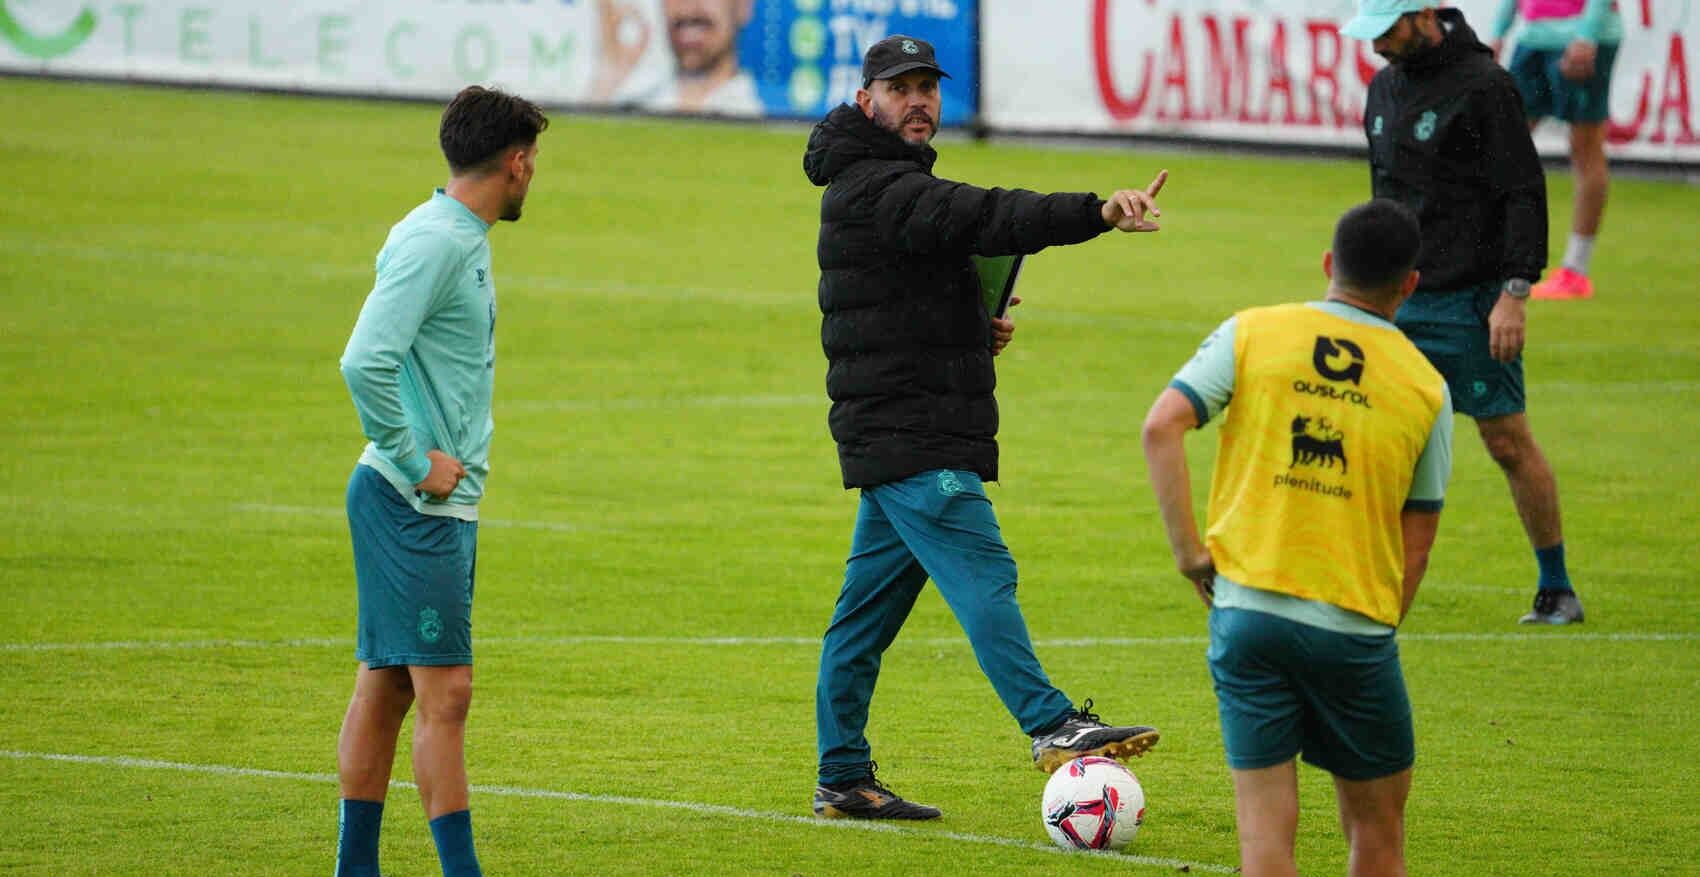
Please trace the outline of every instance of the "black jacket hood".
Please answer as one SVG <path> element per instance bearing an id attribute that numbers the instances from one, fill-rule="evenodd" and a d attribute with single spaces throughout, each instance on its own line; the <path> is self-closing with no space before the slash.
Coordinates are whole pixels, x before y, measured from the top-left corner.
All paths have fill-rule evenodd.
<path id="1" fill-rule="evenodd" d="M 930 145 L 913 146 L 895 134 L 879 127 L 855 105 L 841 104 L 830 112 L 811 132 L 803 160 L 803 168 L 810 181 L 817 186 L 826 186 L 844 170 L 857 162 L 869 159 L 911 161 L 920 165 L 923 171 L 930 173 L 938 155 Z"/>
<path id="2" fill-rule="evenodd" d="M 1471 53 L 1479 53 L 1492 56 L 1492 50 L 1482 42 L 1466 21 L 1462 12 L 1453 8 L 1443 8 L 1436 11 L 1444 32 L 1443 40 L 1439 44 L 1404 63 L 1401 68 L 1409 74 L 1420 76 L 1430 75 L 1451 65 L 1458 59 Z"/>

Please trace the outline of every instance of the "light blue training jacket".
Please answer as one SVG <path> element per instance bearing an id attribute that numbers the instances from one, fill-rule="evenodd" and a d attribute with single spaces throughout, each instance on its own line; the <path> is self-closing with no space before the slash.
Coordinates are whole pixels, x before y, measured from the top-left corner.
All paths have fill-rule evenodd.
<path id="1" fill-rule="evenodd" d="M 339 363 L 368 443 L 358 462 L 376 468 L 419 512 L 475 520 L 489 467 L 489 449 L 493 431 L 492 398 L 495 355 L 494 332 L 496 309 L 487 224 L 463 204 L 440 189 L 393 227 L 376 260 L 376 279 Z M 467 472 L 446 502 L 419 495 L 413 487 L 429 473 L 428 450 L 439 449 L 461 461 Z"/>

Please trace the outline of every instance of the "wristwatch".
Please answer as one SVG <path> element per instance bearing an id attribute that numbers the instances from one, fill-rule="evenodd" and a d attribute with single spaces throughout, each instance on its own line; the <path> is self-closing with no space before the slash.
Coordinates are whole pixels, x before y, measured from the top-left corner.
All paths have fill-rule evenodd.
<path id="1" fill-rule="evenodd" d="M 1531 294 L 1531 282 L 1521 277 L 1508 279 L 1505 283 L 1502 290 L 1505 295 L 1518 300 L 1526 300 Z"/>

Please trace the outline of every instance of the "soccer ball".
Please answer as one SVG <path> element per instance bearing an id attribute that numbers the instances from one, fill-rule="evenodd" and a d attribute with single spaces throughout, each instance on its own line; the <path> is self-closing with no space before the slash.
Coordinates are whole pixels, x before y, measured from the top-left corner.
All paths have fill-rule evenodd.
<path id="1" fill-rule="evenodd" d="M 1142 787 L 1128 768 L 1111 758 L 1088 756 L 1071 760 L 1053 772 L 1044 789 L 1041 814 L 1047 831 L 1053 841 L 1063 849 L 1118 850 L 1129 844 L 1137 834 L 1145 813 L 1145 799 Z"/>

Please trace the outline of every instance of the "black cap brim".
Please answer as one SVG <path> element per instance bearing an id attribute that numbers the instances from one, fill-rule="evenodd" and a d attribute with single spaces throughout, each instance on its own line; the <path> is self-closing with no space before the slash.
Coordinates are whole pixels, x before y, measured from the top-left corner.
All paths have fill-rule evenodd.
<path id="1" fill-rule="evenodd" d="M 909 61 L 893 65 L 869 77 L 869 81 L 889 79 L 894 78 L 908 72 L 921 69 L 928 70 L 938 73 L 943 79 L 952 77 L 935 64 L 924 61 Z"/>

